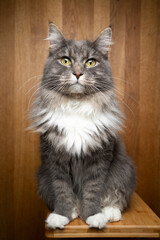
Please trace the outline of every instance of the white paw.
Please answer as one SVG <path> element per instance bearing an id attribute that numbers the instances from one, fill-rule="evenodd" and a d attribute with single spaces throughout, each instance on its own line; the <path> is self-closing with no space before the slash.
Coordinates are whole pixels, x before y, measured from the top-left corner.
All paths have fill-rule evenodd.
<path id="1" fill-rule="evenodd" d="M 76 219 L 78 216 L 78 214 L 76 208 L 73 208 L 71 217 L 72 219 Z"/>
<path id="2" fill-rule="evenodd" d="M 65 225 L 69 223 L 69 219 L 66 217 L 55 213 L 51 213 L 46 220 L 47 226 L 50 228 L 54 229 L 58 228 L 63 229 Z"/>
<path id="3" fill-rule="evenodd" d="M 90 228 L 92 227 L 101 229 L 105 227 L 106 225 L 107 220 L 106 219 L 103 213 L 100 213 L 96 214 L 87 218 L 86 221 L 86 222 L 89 226 Z"/>
<path id="4" fill-rule="evenodd" d="M 102 209 L 102 211 L 105 216 L 107 220 L 108 221 L 112 222 L 116 221 L 120 221 L 122 219 L 121 212 L 119 209 L 120 208 L 114 207 L 106 207 Z"/>

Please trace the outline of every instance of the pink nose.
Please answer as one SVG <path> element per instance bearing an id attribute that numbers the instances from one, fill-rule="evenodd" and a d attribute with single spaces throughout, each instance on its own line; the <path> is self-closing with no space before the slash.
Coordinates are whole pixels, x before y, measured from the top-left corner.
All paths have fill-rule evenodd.
<path id="1" fill-rule="evenodd" d="M 80 76 L 84 74 L 83 73 L 77 72 L 72 74 L 75 75 L 78 80 Z"/>
<path id="2" fill-rule="evenodd" d="M 80 73 L 78 72 L 75 74 L 78 80 L 79 76 L 80 78 Z"/>

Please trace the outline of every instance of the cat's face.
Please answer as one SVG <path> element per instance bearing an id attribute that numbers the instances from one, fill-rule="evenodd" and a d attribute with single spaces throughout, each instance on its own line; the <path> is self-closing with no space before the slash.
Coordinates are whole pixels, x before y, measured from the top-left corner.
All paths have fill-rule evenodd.
<path id="1" fill-rule="evenodd" d="M 81 97 L 93 94 L 100 91 L 102 92 L 110 90 L 113 88 L 113 84 L 111 70 L 110 65 L 108 61 L 108 49 L 111 42 L 111 29 L 109 28 L 103 31 L 100 35 L 96 40 L 92 42 L 88 41 L 84 41 L 66 40 L 62 34 L 54 24 L 50 22 L 49 28 L 49 32 L 50 50 L 48 58 L 45 65 L 44 74 L 42 81 L 42 86 L 47 89 L 55 91 L 63 95 L 74 97 Z"/>

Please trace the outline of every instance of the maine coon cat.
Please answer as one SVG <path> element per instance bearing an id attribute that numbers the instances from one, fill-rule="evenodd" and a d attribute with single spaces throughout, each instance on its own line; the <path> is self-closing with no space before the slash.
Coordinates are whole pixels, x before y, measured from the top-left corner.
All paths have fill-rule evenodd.
<path id="1" fill-rule="evenodd" d="M 106 29 L 93 41 L 83 41 L 67 40 L 56 26 L 52 22 L 49 25 L 49 55 L 46 61 L 40 89 L 34 102 L 31 114 L 34 128 L 40 133 L 41 165 L 38 172 L 38 190 L 39 194 L 46 204 L 51 212 L 46 221 L 48 226 L 53 229 L 58 228 L 62 229 L 67 224 L 74 218 L 81 217 L 89 226 L 101 229 L 105 227 L 108 221 L 119 221 L 121 218 L 121 212 L 125 210 L 128 206 L 131 195 L 135 188 L 135 173 L 133 164 L 126 152 L 118 132 L 122 126 L 123 115 L 117 102 L 110 64 L 108 60 L 108 52 L 111 42 L 111 28 Z"/>

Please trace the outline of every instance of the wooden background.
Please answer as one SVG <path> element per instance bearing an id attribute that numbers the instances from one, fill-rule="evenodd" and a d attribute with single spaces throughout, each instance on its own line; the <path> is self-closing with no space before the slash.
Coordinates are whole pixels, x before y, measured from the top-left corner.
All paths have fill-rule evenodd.
<path id="1" fill-rule="evenodd" d="M 48 24 L 49 19 L 55 22 L 68 38 L 83 39 L 92 39 L 103 29 L 112 23 L 114 44 L 110 53 L 110 58 L 118 94 L 127 118 L 127 126 L 123 136 L 129 153 L 135 161 L 138 175 L 138 184 L 137 191 L 155 212 L 160 215 L 160 98 L 160 1 L 156 0 L 33 0 L 6 0 L 0 2 L 0 67 L 1 71 L 0 86 L 0 100 L 1 108 L 0 125 L 1 129 L 0 136 L 0 192 L 0 214 L 1 218 L 0 227 L 0 239 L 5 240 L 43 240 L 45 206 L 37 195 L 36 176 L 36 171 L 40 163 L 38 151 L 38 135 L 24 131 L 28 125 L 27 116 L 28 109 L 32 101 L 43 71 L 43 65 L 48 53 L 48 43 L 42 39 L 47 38 Z"/>

